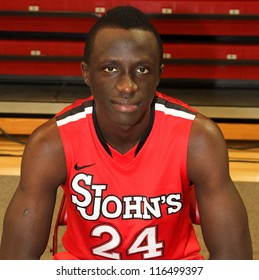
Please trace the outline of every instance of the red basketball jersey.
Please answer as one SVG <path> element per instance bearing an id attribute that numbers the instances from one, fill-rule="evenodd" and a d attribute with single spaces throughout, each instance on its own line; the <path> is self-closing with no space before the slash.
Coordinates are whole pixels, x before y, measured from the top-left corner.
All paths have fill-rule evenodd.
<path id="1" fill-rule="evenodd" d="M 189 214 L 190 182 L 187 176 L 187 153 L 190 130 L 196 115 L 196 111 L 180 101 L 157 92 L 152 109 L 149 128 L 144 138 L 132 149 L 125 154 L 121 154 L 105 143 L 99 130 L 95 115 L 93 97 L 77 101 L 66 108 L 56 116 L 57 123 L 63 142 L 67 165 L 67 180 L 63 187 L 68 200 L 67 207 L 67 229 L 63 238 L 63 244 L 68 252 L 80 259 L 200 259 L 204 258 L 199 254 L 200 249 Z"/>

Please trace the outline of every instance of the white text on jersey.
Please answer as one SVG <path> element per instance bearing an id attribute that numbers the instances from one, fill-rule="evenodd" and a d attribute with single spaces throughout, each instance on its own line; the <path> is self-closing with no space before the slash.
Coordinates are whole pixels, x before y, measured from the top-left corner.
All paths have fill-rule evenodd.
<path id="1" fill-rule="evenodd" d="M 162 204 L 166 205 L 166 211 L 168 215 L 178 213 L 182 207 L 181 194 L 179 193 L 172 193 L 155 197 L 137 196 L 124 196 L 120 198 L 114 195 L 103 196 L 107 188 L 107 184 L 92 184 L 93 178 L 94 176 L 82 173 L 78 173 L 72 180 L 72 188 L 76 194 L 71 194 L 72 204 L 73 202 L 83 218 L 87 220 L 95 220 L 99 219 L 101 215 L 108 219 L 115 219 L 121 217 L 124 219 L 140 219 L 149 220 L 153 218 L 162 218 Z M 83 181 L 83 185 L 79 183 Z"/>

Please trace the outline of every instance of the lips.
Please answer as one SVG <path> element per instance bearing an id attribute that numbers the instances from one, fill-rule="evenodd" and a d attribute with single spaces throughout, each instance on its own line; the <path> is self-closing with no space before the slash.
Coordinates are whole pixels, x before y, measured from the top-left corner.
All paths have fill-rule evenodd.
<path id="1" fill-rule="evenodd" d="M 135 112 L 138 108 L 139 103 L 135 102 L 131 102 L 128 100 L 124 101 L 118 101 L 112 102 L 113 106 L 116 111 L 127 113 L 131 113 Z"/>

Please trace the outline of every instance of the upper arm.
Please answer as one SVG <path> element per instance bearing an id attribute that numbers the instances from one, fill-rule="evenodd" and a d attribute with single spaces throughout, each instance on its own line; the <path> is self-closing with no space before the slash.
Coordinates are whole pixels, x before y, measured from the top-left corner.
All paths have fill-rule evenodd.
<path id="1" fill-rule="evenodd" d="M 221 132 L 214 122 L 200 115 L 198 115 L 193 124 L 191 132 L 188 153 L 188 174 L 189 178 L 194 184 L 200 213 L 202 230 L 205 243 L 210 253 L 210 258 L 219 259 L 250 259 L 252 256 L 251 243 L 246 210 L 243 202 L 230 176 L 229 171 L 228 153 L 225 141 Z"/>
<path id="2" fill-rule="evenodd" d="M 39 258 L 45 249 L 48 239 L 56 197 L 56 192 L 60 184 L 64 183 L 66 176 L 66 166 L 62 143 L 54 119 L 36 130 L 30 137 L 26 146 L 22 160 L 21 173 L 19 185 L 10 203 L 5 216 L 3 234 L 1 248 L 1 258 L 7 258 L 11 259 L 18 258 L 23 258 L 28 259 Z"/>

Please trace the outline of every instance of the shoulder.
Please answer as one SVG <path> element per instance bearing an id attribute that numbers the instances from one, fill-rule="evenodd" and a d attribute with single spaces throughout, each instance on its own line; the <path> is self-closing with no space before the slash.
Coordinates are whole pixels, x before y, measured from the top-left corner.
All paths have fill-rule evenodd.
<path id="1" fill-rule="evenodd" d="M 30 136 L 26 145 L 23 157 L 22 164 L 22 176 L 24 173 L 28 174 L 28 171 L 33 171 L 35 175 L 38 174 L 38 176 L 45 176 L 45 178 L 50 178 L 54 179 L 56 176 L 57 183 L 61 183 L 65 180 L 66 176 L 66 164 L 63 146 L 55 118 L 52 118 L 44 124 L 37 128 L 35 130 Z"/>
<path id="2" fill-rule="evenodd" d="M 192 126 L 190 138 L 191 144 L 195 144 L 196 147 L 200 146 L 199 145 L 211 147 L 216 143 L 218 144 L 222 143 L 225 147 L 225 142 L 224 137 L 221 131 L 216 123 L 210 119 L 198 113 L 195 118 Z"/>
<path id="3" fill-rule="evenodd" d="M 160 104 L 164 106 L 169 108 L 182 110 L 191 113 L 196 114 L 197 112 L 197 110 L 196 110 L 181 100 L 163 93 L 157 92 L 156 93 L 156 100 L 155 98 L 156 104 Z"/>
<path id="4" fill-rule="evenodd" d="M 224 178 L 228 177 L 228 154 L 226 142 L 222 133 L 217 124 L 208 118 L 200 114 L 197 114 L 192 126 L 190 135 L 188 151 L 188 172 L 191 182 L 196 178 L 210 180 L 211 180 L 216 173 L 219 177 Z"/>
<path id="5" fill-rule="evenodd" d="M 55 118 L 51 118 L 51 119 L 47 121 L 47 122 L 35 129 L 28 139 L 28 144 L 26 145 L 35 145 L 40 148 L 41 147 L 47 146 L 49 149 L 60 148 L 61 140 Z"/>
<path id="6" fill-rule="evenodd" d="M 176 98 L 157 92 L 156 91 L 155 106 L 155 110 L 163 113 L 170 116 L 179 117 L 183 119 L 192 120 L 190 121 L 194 120 L 197 113 L 197 110 L 196 110 L 187 104 L 180 100 Z"/>
<path id="7" fill-rule="evenodd" d="M 79 99 L 77 100 L 73 103 L 64 108 L 59 112 L 55 116 L 58 123 L 62 124 L 65 120 L 66 119 L 77 115 L 78 114 L 87 113 L 92 112 L 94 103 L 93 96 L 91 96 L 85 99 Z"/>

